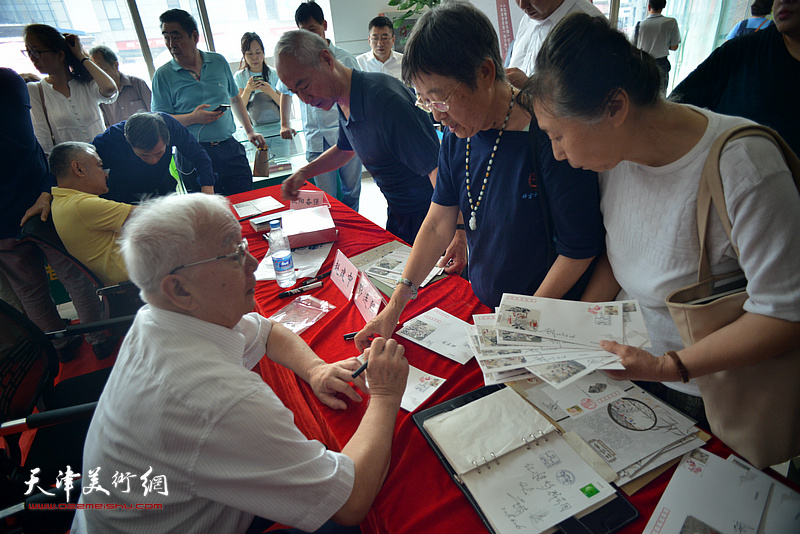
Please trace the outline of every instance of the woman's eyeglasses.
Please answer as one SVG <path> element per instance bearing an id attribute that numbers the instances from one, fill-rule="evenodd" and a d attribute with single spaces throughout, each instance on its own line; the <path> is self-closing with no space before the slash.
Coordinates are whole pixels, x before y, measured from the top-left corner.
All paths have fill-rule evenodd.
<path id="1" fill-rule="evenodd" d="M 449 96 L 443 101 L 422 101 L 420 97 L 417 98 L 416 105 L 420 108 L 428 112 L 431 112 L 435 110 L 443 113 L 449 111 L 449 106 L 448 102 L 453 96 L 455 92 L 461 84 L 460 81 Z"/>
<path id="2" fill-rule="evenodd" d="M 50 50 L 36 50 L 24 49 L 20 52 L 25 56 L 32 59 L 39 59 L 43 53 L 52 52 L 54 51 Z"/>

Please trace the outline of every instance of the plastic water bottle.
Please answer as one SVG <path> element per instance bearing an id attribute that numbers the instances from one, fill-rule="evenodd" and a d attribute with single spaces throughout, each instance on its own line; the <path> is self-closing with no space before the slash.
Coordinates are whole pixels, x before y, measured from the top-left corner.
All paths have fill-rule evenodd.
<path id="1" fill-rule="evenodd" d="M 296 273 L 294 268 L 291 250 L 287 238 L 283 233 L 280 220 L 270 220 L 269 247 L 269 251 L 272 257 L 277 283 L 280 287 L 284 288 L 293 286 L 296 282 Z"/>

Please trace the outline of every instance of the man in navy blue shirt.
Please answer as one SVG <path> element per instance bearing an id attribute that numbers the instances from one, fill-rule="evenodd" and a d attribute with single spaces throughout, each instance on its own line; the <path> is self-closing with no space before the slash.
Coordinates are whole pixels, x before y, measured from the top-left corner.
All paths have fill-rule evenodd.
<path id="1" fill-rule="evenodd" d="M 212 167 L 211 159 L 190 131 L 167 113 L 145 112 L 135 114 L 127 120 L 114 125 L 93 140 L 93 144 L 109 173 L 109 192 L 101 197 L 119 202 L 133 204 L 138 203 L 145 196 L 161 196 L 175 191 L 177 183 L 169 169 L 174 146 L 188 160 L 193 163 L 197 171 L 197 180 L 202 192 L 213 194 L 217 176 Z"/>
<path id="2" fill-rule="evenodd" d="M 347 68 L 333 57 L 323 40 L 310 32 L 299 30 L 285 33 L 278 42 L 275 53 L 277 73 L 286 86 L 305 103 L 327 110 L 338 104 L 339 114 L 339 135 L 337 144 L 283 182 L 284 197 L 293 198 L 307 179 L 323 172 L 337 168 L 357 155 L 371 174 L 384 195 L 388 204 L 386 229 L 412 245 L 428 209 L 436 178 L 439 142 L 429 117 L 415 106 L 413 94 L 398 80 L 380 73 L 366 73 Z"/>
<path id="3" fill-rule="evenodd" d="M 773 5 L 774 23 L 756 32 L 728 41 L 715 50 L 673 90 L 670 99 L 708 109 L 717 113 L 744 117 L 770 127 L 779 133 L 796 154 L 800 154 L 800 129 L 797 122 L 800 117 L 800 99 L 796 98 L 800 83 L 800 5 L 794 0 L 775 0 Z"/>

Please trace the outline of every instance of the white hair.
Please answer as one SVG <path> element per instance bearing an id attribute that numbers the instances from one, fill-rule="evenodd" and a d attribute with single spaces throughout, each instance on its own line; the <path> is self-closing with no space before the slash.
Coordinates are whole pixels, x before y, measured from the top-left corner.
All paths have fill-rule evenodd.
<path id="1" fill-rule="evenodd" d="M 131 280 L 140 288 L 143 300 L 148 301 L 147 296 L 159 293 L 161 282 L 175 267 L 198 260 L 198 250 L 211 236 L 207 235 L 207 230 L 210 226 L 239 228 L 238 222 L 231 211 L 229 201 L 225 197 L 200 193 L 185 195 L 172 194 L 148 200 L 139 205 L 125 224 L 118 242 Z"/>
<path id="2" fill-rule="evenodd" d="M 284 54 L 295 59 L 299 65 L 311 67 L 315 69 L 319 69 L 320 61 L 319 56 L 321 51 L 328 48 L 327 42 L 318 35 L 306 30 L 294 30 L 283 33 L 274 49 L 274 56 L 276 63 L 279 62 L 280 56 Z"/>

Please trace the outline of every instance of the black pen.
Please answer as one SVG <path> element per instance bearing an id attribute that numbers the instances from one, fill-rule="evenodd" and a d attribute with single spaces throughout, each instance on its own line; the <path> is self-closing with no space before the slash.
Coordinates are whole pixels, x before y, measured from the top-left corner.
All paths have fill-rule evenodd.
<path id="1" fill-rule="evenodd" d="M 351 332 L 353 333 L 348 333 L 343 335 L 343 337 L 345 341 L 354 339 L 358 332 Z"/>
<path id="2" fill-rule="evenodd" d="M 321 281 L 312 284 L 300 287 L 280 293 L 278 294 L 278 298 L 283 298 L 295 295 L 313 289 L 318 288 L 323 286 L 323 283 Z"/>
<path id="3" fill-rule="evenodd" d="M 369 361 L 365 361 L 356 371 L 352 373 L 351 377 L 354 379 L 357 378 L 360 374 L 366 370 Z"/>
<path id="4" fill-rule="evenodd" d="M 327 271 L 329 272 L 324 273 L 301 283 L 299 287 L 303 287 L 317 282 L 330 275 L 332 271 Z"/>

